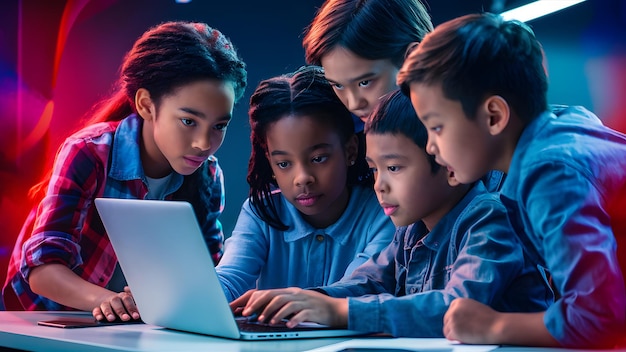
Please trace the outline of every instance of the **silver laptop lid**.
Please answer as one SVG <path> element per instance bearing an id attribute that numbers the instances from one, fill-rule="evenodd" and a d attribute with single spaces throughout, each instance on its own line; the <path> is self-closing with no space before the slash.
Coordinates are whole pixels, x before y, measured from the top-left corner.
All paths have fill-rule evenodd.
<path id="1" fill-rule="evenodd" d="M 95 200 L 96 206 L 112 244 L 123 272 L 130 287 L 143 320 L 147 323 L 174 329 L 235 339 L 240 339 L 240 333 L 223 291 L 191 205 L 187 202 L 169 201 L 101 198 Z"/>
<path id="2" fill-rule="evenodd" d="M 241 331 L 227 301 L 191 205 L 187 202 L 152 200 L 97 198 L 95 203 L 144 322 L 172 329 L 234 339 L 282 339 L 362 335 L 362 332 L 338 329 L 306 323 L 294 329 L 283 327 L 281 332 L 275 327 L 266 327 L 266 331 Z"/>

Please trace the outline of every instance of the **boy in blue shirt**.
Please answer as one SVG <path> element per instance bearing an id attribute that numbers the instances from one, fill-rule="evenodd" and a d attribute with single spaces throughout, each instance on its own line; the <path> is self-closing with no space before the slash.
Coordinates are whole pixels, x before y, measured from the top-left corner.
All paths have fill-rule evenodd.
<path id="1" fill-rule="evenodd" d="M 495 169 L 508 173 L 500 194 L 507 208 L 510 220 L 531 256 L 551 272 L 552 282 L 561 297 L 544 312 L 509 314 L 469 299 L 456 299 L 445 316 L 444 331 L 447 338 L 468 343 L 482 343 L 607 348 L 622 344 L 626 331 L 626 290 L 616 251 L 618 239 L 623 239 L 626 208 L 623 204 L 626 187 L 626 136 L 604 126 L 596 116 L 581 107 L 547 107 L 547 82 L 541 45 L 527 26 L 517 21 L 505 21 L 499 16 L 486 13 L 464 16 L 441 25 L 430 34 L 407 59 L 398 76 L 398 83 L 410 96 L 416 112 L 429 131 L 427 152 L 435 156 L 438 163 L 453 171 L 461 183 L 472 183 L 488 170 Z"/>
<path id="2" fill-rule="evenodd" d="M 409 99 L 398 90 L 383 98 L 365 127 L 367 160 L 375 175 L 375 190 L 381 206 L 397 227 L 392 243 L 355 270 L 351 277 L 331 285 L 310 290 L 293 288 L 265 291 L 250 291 L 231 305 L 235 310 L 247 303 L 243 316 L 259 311 L 259 319 L 275 323 L 292 314 L 287 325 L 294 326 L 301 321 L 311 321 L 371 333 L 386 333 L 396 336 L 425 337 L 443 337 L 443 317 L 451 301 L 458 297 L 470 297 L 502 311 L 518 311 L 535 312 L 544 310 L 554 298 L 536 267 L 525 256 L 522 247 L 508 221 L 505 209 L 495 194 L 488 192 L 481 181 L 465 185 L 459 184 L 451 171 L 441 167 L 425 151 L 427 132 L 416 116 Z"/>

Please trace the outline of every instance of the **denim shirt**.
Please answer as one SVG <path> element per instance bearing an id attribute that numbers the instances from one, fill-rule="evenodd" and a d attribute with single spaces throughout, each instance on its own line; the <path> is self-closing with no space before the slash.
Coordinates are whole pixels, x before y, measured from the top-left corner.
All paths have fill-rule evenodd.
<path id="1" fill-rule="evenodd" d="M 328 285 L 350 275 L 354 269 L 384 248 L 391 242 L 395 228 L 389 217 L 385 215 L 371 187 L 353 186 L 348 205 L 339 219 L 327 228 L 315 228 L 303 219 L 299 211 L 279 192 L 272 195 L 281 219 L 289 228 L 284 231 L 275 229 L 263 221 L 253 210 L 248 199 L 244 204 L 231 237 L 226 240 L 224 254 L 216 269 L 228 300 L 233 300 L 252 288 L 266 289 L 293 286 L 304 287 Z"/>
<path id="2" fill-rule="evenodd" d="M 552 275 L 554 285 L 561 296 L 545 313 L 544 322 L 551 335 L 564 346 L 579 347 L 609 347 L 621 336 L 626 335 L 626 292 L 616 253 L 616 234 L 624 237 L 626 233 L 614 232 L 611 226 L 626 219 L 626 209 L 623 203 L 616 209 L 621 213 L 609 219 L 612 196 L 624 198 L 626 191 L 626 136 L 604 126 L 595 115 L 581 107 L 556 107 L 553 112 L 543 113 L 526 127 L 519 140 L 513 155 L 506 180 L 501 191 L 502 202 L 508 207 L 514 227 L 524 229 L 519 236 L 540 263 L 548 268 Z"/>
<path id="3" fill-rule="evenodd" d="M 544 310 L 553 302 L 553 295 L 540 272 L 526 256 L 508 221 L 505 209 L 495 193 L 490 193 L 481 182 L 477 182 L 460 202 L 440 220 L 430 233 L 422 222 L 398 228 L 391 244 L 380 253 L 355 270 L 350 278 L 329 286 L 317 288 L 334 297 L 348 297 L 349 313 L 347 328 L 360 331 L 389 333 L 395 336 L 420 337 L 443 337 L 443 317 L 453 299 L 460 297 L 473 298 L 502 312 L 536 312 Z"/>
<path id="4" fill-rule="evenodd" d="M 115 132 L 115 137 L 111 148 L 109 169 L 105 186 L 103 197 L 110 198 L 129 198 L 134 199 L 138 198 L 142 199 L 146 197 L 148 190 L 146 186 L 148 182 L 143 169 L 140 153 L 139 137 L 141 133 L 142 120 L 134 114 L 128 118 L 123 120 Z M 165 189 L 164 194 L 168 195 L 176 191 L 183 184 L 183 176 L 173 171 L 172 178 Z M 129 191 L 129 184 L 138 187 L 136 191 Z"/>

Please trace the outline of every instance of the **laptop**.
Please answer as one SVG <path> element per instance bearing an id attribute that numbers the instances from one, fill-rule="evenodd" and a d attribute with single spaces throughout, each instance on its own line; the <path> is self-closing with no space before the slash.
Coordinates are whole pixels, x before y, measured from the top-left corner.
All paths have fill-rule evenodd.
<path id="1" fill-rule="evenodd" d="M 228 303 L 217 275 L 192 207 L 189 202 L 175 201 L 97 198 L 95 204 L 119 261 L 120 266 L 130 288 L 144 322 L 170 329 L 233 339 L 253 340 L 309 338 L 363 335 L 363 332 L 335 328 L 313 323 L 304 323 L 297 327 L 275 326 L 253 321 L 246 317 L 235 317 Z"/>

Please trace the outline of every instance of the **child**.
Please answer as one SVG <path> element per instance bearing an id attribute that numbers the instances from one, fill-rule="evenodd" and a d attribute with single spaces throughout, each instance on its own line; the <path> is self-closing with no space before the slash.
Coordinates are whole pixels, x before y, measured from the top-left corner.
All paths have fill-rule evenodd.
<path id="1" fill-rule="evenodd" d="M 452 300 L 458 297 L 472 297 L 499 310 L 536 312 L 545 309 L 553 298 L 540 273 L 526 257 L 507 219 L 505 210 L 495 194 L 489 193 L 480 180 L 472 185 L 459 184 L 451 171 L 441 167 L 425 151 L 427 132 L 417 118 L 407 97 L 397 91 L 383 99 L 365 128 L 367 144 L 367 160 L 375 174 L 375 189 L 381 206 L 397 227 L 393 242 L 380 253 L 355 270 L 350 279 L 313 290 L 289 289 L 253 292 L 230 304 L 234 309 L 248 303 L 242 314 L 260 313 L 259 319 L 275 323 L 292 314 L 287 326 L 294 326 L 301 321 L 311 321 L 366 332 L 380 332 L 398 336 L 425 337 L 442 337 L 443 316 Z"/>
<path id="2" fill-rule="evenodd" d="M 62 310 L 75 309 L 93 311 L 97 318 L 115 319 L 116 314 L 124 320 L 140 318 L 131 297 L 124 289 L 125 280 L 117 264 L 116 257 L 93 203 L 96 197 L 184 200 L 193 205 L 215 263 L 221 258 L 223 235 L 217 219 L 223 208 L 223 176 L 214 154 L 223 141 L 232 113 L 234 103 L 243 95 L 247 73 L 231 42 L 223 34 L 203 23 L 167 22 L 150 29 L 139 38 L 124 59 L 115 94 L 98 106 L 88 125 L 65 140 L 56 157 L 52 172 L 41 184 L 42 199 L 28 217 L 19 236 L 12 255 L 2 298 L 8 308 L 13 307 L 29 310 Z"/>
<path id="3" fill-rule="evenodd" d="M 433 26 L 429 14 L 420 0 L 327 0 L 318 11 L 310 25 L 303 40 L 306 62 L 324 67 L 325 78 L 331 83 L 335 92 L 347 108 L 356 116 L 355 121 L 356 131 L 361 132 L 365 121 L 377 104 L 382 96 L 398 88 L 396 84 L 396 76 L 408 53 L 416 47 L 426 34 L 433 30 Z M 496 191 L 500 188 L 504 176 L 502 172 L 491 171 L 484 176 L 483 181 L 489 190 Z"/>
<path id="4" fill-rule="evenodd" d="M 430 17 L 420 0 L 326 0 L 307 29 L 303 42 L 306 62 L 323 67 L 325 76 L 332 86 L 337 95 L 348 109 L 363 122 L 357 120 L 357 130 L 361 131 L 367 118 L 382 96 L 397 88 L 396 83 L 396 75 L 402 64 L 407 53 L 421 41 L 424 35 L 433 29 Z"/>
<path id="5" fill-rule="evenodd" d="M 330 284 L 347 276 L 360 264 L 389 244 L 394 232 L 393 224 L 378 206 L 375 194 L 371 187 L 372 179 L 366 162 L 359 150 L 364 148 L 357 140 L 351 115 L 335 95 L 319 68 L 308 65 L 291 74 L 269 79 L 261 82 L 251 97 L 249 114 L 250 118 L 252 148 L 247 179 L 250 186 L 250 197 L 244 204 L 231 237 L 226 240 L 224 257 L 216 268 L 229 302 L 254 287 L 262 289 L 293 286 L 304 287 Z"/>
<path id="6" fill-rule="evenodd" d="M 441 25 L 419 45 L 406 61 L 398 77 L 399 84 L 410 94 L 415 110 L 430 132 L 427 151 L 435 156 L 437 161 L 454 171 L 459 182 L 472 182 L 489 169 L 497 169 L 507 173 L 501 197 L 508 210 L 510 219 L 527 248 L 551 273 L 553 283 L 560 298 L 544 312 L 510 314 L 465 298 L 453 301 L 445 318 L 445 334 L 447 338 L 469 343 L 479 343 L 560 346 L 584 348 L 613 347 L 626 334 L 626 292 L 616 253 L 616 236 L 624 236 L 624 227 L 619 231 L 615 225 L 626 217 L 624 207 L 617 206 L 624 198 L 626 187 L 626 136 L 604 126 L 597 117 L 581 107 L 561 107 L 549 112 L 546 98 L 547 82 L 541 46 L 527 25 L 486 13 L 461 17 Z"/>

